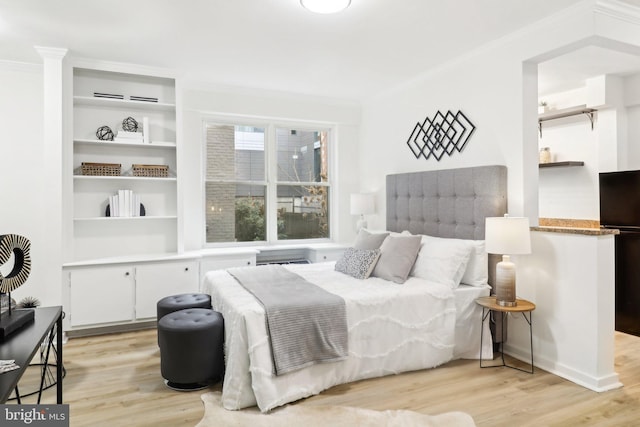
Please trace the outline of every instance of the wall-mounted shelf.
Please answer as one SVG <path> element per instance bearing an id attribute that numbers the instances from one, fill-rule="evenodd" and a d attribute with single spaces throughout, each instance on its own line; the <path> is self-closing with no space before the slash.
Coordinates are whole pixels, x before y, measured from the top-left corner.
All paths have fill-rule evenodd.
<path id="1" fill-rule="evenodd" d="M 541 114 L 538 117 L 538 124 L 540 137 L 542 137 L 542 122 L 560 119 L 573 116 L 584 115 L 590 120 L 591 126 L 591 130 L 595 129 L 594 128 L 594 121 L 596 109 L 591 108 L 587 108 L 586 105 L 579 105 L 581 106 L 569 107 L 571 108 L 560 109 Z"/>
<path id="2" fill-rule="evenodd" d="M 563 161 L 559 162 L 541 163 L 540 162 L 539 167 L 540 168 L 564 167 L 569 167 L 584 166 L 584 162 L 582 161 Z"/>

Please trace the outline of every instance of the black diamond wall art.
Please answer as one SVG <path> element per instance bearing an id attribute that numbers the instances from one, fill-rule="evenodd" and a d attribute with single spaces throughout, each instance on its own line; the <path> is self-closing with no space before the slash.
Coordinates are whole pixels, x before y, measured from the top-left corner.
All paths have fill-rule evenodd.
<path id="1" fill-rule="evenodd" d="M 454 114 L 450 110 L 443 114 L 438 110 L 433 118 L 426 117 L 423 123 L 417 123 L 407 141 L 407 144 L 417 159 L 424 157 L 427 161 L 430 157 L 434 157 L 438 162 L 446 153 L 449 157 L 455 152 L 461 152 L 466 145 L 469 139 L 475 130 L 475 127 L 464 114 L 460 111 Z"/>

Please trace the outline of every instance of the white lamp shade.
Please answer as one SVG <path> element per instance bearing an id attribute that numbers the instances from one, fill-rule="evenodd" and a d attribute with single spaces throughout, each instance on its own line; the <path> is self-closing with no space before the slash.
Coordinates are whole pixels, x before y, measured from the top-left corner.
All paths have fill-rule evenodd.
<path id="1" fill-rule="evenodd" d="M 360 215 L 371 214 L 375 213 L 375 200 L 373 194 L 351 194 L 350 199 L 350 213 L 353 215 Z"/>
<path id="2" fill-rule="evenodd" d="M 350 5 L 351 0 L 300 0 L 301 5 L 312 12 L 324 14 L 336 13 L 346 8 Z"/>
<path id="3" fill-rule="evenodd" d="M 489 253 L 514 255 L 531 253 L 530 234 L 529 219 L 526 217 L 510 217 L 506 215 L 503 217 L 488 217 L 485 221 L 485 237 L 486 251 Z"/>

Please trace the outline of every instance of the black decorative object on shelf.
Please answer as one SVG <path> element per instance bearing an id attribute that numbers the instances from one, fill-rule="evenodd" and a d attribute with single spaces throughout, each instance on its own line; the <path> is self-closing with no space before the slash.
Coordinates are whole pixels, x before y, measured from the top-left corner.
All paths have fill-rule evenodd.
<path id="1" fill-rule="evenodd" d="M 122 128 L 124 131 L 133 132 L 137 132 L 138 128 L 138 122 L 132 117 L 128 117 L 123 120 L 122 124 Z"/>
<path id="2" fill-rule="evenodd" d="M 460 110 L 455 114 L 448 110 L 445 115 L 438 111 L 432 119 L 427 116 L 423 123 L 417 123 L 407 141 L 407 144 L 417 159 L 422 156 L 427 160 L 432 156 L 439 162 L 445 153 L 450 156 L 456 151 L 461 152 L 465 147 L 467 142 L 475 130 L 475 127 Z"/>
<path id="3" fill-rule="evenodd" d="M 146 210 L 143 204 L 140 204 L 140 209 L 139 216 L 146 216 Z M 110 204 L 107 204 L 105 212 L 105 216 L 107 217 L 111 217 L 111 211 Z"/>
<path id="4" fill-rule="evenodd" d="M 105 141 L 113 141 L 114 137 L 114 133 L 113 132 L 109 126 L 102 126 L 97 129 L 96 133 L 96 137 L 100 140 Z"/>
<path id="5" fill-rule="evenodd" d="M 8 310 L 0 315 L 0 339 L 4 339 L 8 335 L 14 332 L 27 323 L 35 318 L 33 310 L 13 310 L 11 302 L 11 292 L 18 288 L 25 283 L 30 273 L 31 268 L 30 241 L 23 236 L 14 234 L 0 235 L 0 265 L 7 263 L 13 254 L 13 266 L 10 272 L 6 276 L 0 271 L 0 293 L 4 294 L 8 294 Z"/>

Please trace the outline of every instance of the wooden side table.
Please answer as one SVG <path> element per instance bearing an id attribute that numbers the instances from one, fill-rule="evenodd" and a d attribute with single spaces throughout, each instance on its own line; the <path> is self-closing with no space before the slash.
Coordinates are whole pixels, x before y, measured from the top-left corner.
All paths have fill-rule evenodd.
<path id="1" fill-rule="evenodd" d="M 516 299 L 516 306 L 508 307 L 497 304 L 495 295 L 476 299 L 476 303 L 483 308 L 481 323 L 480 363 L 481 368 L 501 367 L 503 366 L 533 374 L 534 370 L 532 334 L 532 311 L 535 310 L 535 304 L 529 301 L 521 299 Z M 500 349 L 502 365 L 483 365 L 482 355 L 484 323 L 487 318 L 492 311 L 501 313 L 501 320 L 502 336 L 505 337 L 505 326 L 508 313 L 521 313 L 523 317 L 528 323 L 530 331 L 530 351 L 531 357 L 530 370 L 526 370 L 519 367 L 506 364 L 504 357 L 503 342 L 500 343 Z"/>

